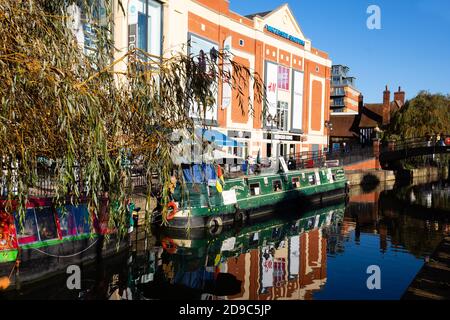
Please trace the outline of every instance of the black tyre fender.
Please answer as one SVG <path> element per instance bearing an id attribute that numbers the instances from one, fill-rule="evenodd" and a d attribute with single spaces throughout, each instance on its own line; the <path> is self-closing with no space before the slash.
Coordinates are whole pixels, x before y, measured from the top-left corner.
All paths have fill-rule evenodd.
<path id="1" fill-rule="evenodd" d="M 222 232 L 223 226 L 223 221 L 222 217 L 218 216 L 212 216 L 207 219 L 206 226 L 209 234 L 214 236 L 219 234 Z"/>
<path id="2" fill-rule="evenodd" d="M 234 214 L 234 223 L 240 223 L 244 222 L 245 218 L 245 214 L 242 209 L 236 208 L 236 210 Z"/>

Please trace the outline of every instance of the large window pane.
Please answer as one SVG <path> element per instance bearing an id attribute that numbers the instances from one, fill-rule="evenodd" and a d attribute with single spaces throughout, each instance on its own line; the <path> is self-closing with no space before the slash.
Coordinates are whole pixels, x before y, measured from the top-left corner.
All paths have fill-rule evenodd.
<path id="1" fill-rule="evenodd" d="M 138 44 L 138 48 L 151 54 L 158 56 L 161 54 L 161 5 L 159 2 L 152 0 L 139 0 L 137 7 L 138 11 L 138 32 L 137 38 Z"/>
<path id="2" fill-rule="evenodd" d="M 63 237 L 75 235 L 77 234 L 77 232 L 74 215 L 73 213 L 72 206 L 66 206 L 66 207 L 64 211 L 60 208 L 57 209 L 58 217 L 59 219 L 61 232 Z"/>
<path id="3" fill-rule="evenodd" d="M 288 119 L 288 104 L 289 103 L 280 101 L 278 102 L 277 111 L 277 118 L 278 120 L 277 125 L 278 129 L 286 131 L 288 127 L 288 123 L 287 125 Z"/>
<path id="4" fill-rule="evenodd" d="M 54 239 L 58 238 L 57 229 L 54 214 L 52 208 L 46 207 L 47 208 L 37 209 L 35 211 L 38 225 L 39 233 L 41 241 L 47 240 Z"/>
<path id="5" fill-rule="evenodd" d="M 213 43 L 198 37 L 194 35 L 190 35 L 190 42 L 189 53 L 193 56 L 195 61 L 200 61 L 201 57 L 207 55 L 208 57 L 212 49 L 218 50 L 218 46 Z M 211 89 L 214 90 L 215 102 L 213 106 L 209 106 L 206 111 L 205 120 L 217 121 L 217 107 L 218 93 L 216 84 L 213 84 Z M 203 113 L 199 113 L 199 105 L 195 102 L 190 111 L 190 116 L 194 118 L 203 118 Z M 206 66 L 207 71 L 210 66 Z"/>
<path id="6" fill-rule="evenodd" d="M 74 215 L 78 234 L 89 233 L 90 233 L 90 226 L 89 215 L 88 210 L 86 205 L 78 205 L 80 206 L 72 207 L 72 211 Z"/>
<path id="7" fill-rule="evenodd" d="M 35 212 L 34 208 L 32 209 L 27 209 L 25 217 L 24 226 L 23 230 L 20 226 L 18 213 L 15 215 L 16 227 L 18 240 L 19 244 L 26 244 L 34 242 L 39 241 L 39 236 L 37 227 L 36 223 Z"/>
<path id="8" fill-rule="evenodd" d="M 139 11 L 138 16 L 138 48 L 146 52 L 147 52 L 148 48 L 147 47 L 147 27 L 148 29 L 147 21 L 147 16 Z"/>

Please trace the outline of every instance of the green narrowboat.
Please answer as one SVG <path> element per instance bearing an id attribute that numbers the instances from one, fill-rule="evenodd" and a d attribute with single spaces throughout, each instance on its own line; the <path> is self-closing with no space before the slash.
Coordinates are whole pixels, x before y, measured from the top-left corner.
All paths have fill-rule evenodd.
<path id="1" fill-rule="evenodd" d="M 278 211 L 285 211 L 287 207 L 302 208 L 307 209 L 311 205 L 345 197 L 348 190 L 347 181 L 342 167 L 332 167 L 312 168 L 297 170 L 289 170 L 285 169 L 280 173 L 267 173 L 246 175 L 236 178 L 220 179 L 221 169 L 212 165 L 213 169 L 208 169 L 208 165 L 203 165 L 203 176 L 208 176 L 207 171 L 218 172 L 215 179 L 196 182 L 191 181 L 187 182 L 183 177 L 183 183 L 177 183 L 172 194 L 172 200 L 168 205 L 168 212 L 166 216 L 168 223 L 168 228 L 184 229 L 191 228 L 206 228 L 218 233 L 223 225 L 243 222 L 248 218 L 272 213 Z M 163 208 L 159 206 L 154 210 L 153 223 L 161 223 Z"/>

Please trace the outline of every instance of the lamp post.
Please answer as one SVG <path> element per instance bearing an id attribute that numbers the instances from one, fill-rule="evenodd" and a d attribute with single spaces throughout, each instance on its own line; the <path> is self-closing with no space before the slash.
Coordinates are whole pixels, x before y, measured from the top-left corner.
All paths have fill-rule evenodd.
<path id="1" fill-rule="evenodd" d="M 278 122 L 278 118 L 277 115 L 273 116 L 270 113 L 266 118 L 268 122 L 269 120 L 270 125 L 269 129 L 271 138 L 271 155 L 272 157 L 273 149 L 273 133 L 272 135 L 273 123 L 276 122 L 276 123 Z"/>
<path id="2" fill-rule="evenodd" d="M 331 131 L 333 131 L 333 124 L 330 122 L 332 121 L 326 120 L 324 124 L 325 128 L 329 129 L 328 130 L 328 152 L 330 152 L 331 135 Z"/>

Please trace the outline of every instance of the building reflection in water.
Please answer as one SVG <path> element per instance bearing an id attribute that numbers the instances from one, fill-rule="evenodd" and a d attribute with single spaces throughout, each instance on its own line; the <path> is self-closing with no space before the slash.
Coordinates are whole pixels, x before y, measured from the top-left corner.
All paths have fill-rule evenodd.
<path id="1" fill-rule="evenodd" d="M 84 279 L 83 289 L 79 293 L 65 290 L 65 278 L 44 281 L 45 288 L 54 287 L 54 295 L 49 297 L 91 299 L 127 299 L 215 299 L 248 300 L 292 299 L 296 300 L 350 298 L 385 298 L 398 299 L 412 280 L 426 256 L 433 252 L 444 235 L 450 231 L 448 216 L 450 209 L 448 198 L 448 185 L 430 184 L 403 187 L 382 185 L 370 190 L 358 190 L 353 188 L 348 203 L 333 204 L 326 208 L 318 208 L 289 218 L 275 215 L 264 220 L 254 221 L 238 229 L 224 229 L 219 236 L 175 234 L 157 232 L 155 236 L 148 235 L 142 230 L 132 235 L 133 249 L 118 262 L 105 261 L 102 267 L 95 266 L 91 275 Z M 375 296 L 365 288 L 367 262 L 382 265 L 387 281 L 383 285 L 389 289 Z M 5 297 L 10 299 L 40 296 L 44 285 L 36 285 L 32 288 L 12 292 Z M 421 201 L 424 195 L 432 194 L 432 209 L 427 208 L 427 200 Z M 360 273 L 347 270 L 362 270 Z M 99 272 L 103 268 L 109 272 Z"/>
<path id="2" fill-rule="evenodd" d="M 320 290 L 326 282 L 327 274 L 327 236 L 332 228 L 336 229 L 342 222 L 345 207 L 343 203 L 335 206 L 306 213 L 301 219 L 290 221 L 285 221 L 277 219 L 258 223 L 243 229 L 232 237 L 227 234 L 207 246 L 206 252 L 199 253 L 203 247 L 202 239 L 185 239 L 173 237 L 169 239 L 178 252 L 163 252 L 160 256 L 160 269 L 166 281 L 173 285 L 181 285 L 200 290 L 202 299 L 259 300 L 287 299 L 304 300 L 312 299 L 314 291 Z M 231 282 L 238 283 L 238 287 L 232 292 L 222 295 L 216 293 L 228 291 L 219 287 L 218 278 L 228 274 L 228 288 Z M 155 293 L 157 287 L 152 287 L 151 295 Z M 200 266 L 195 271 L 194 265 Z M 215 281 L 213 285 L 206 284 Z"/>

